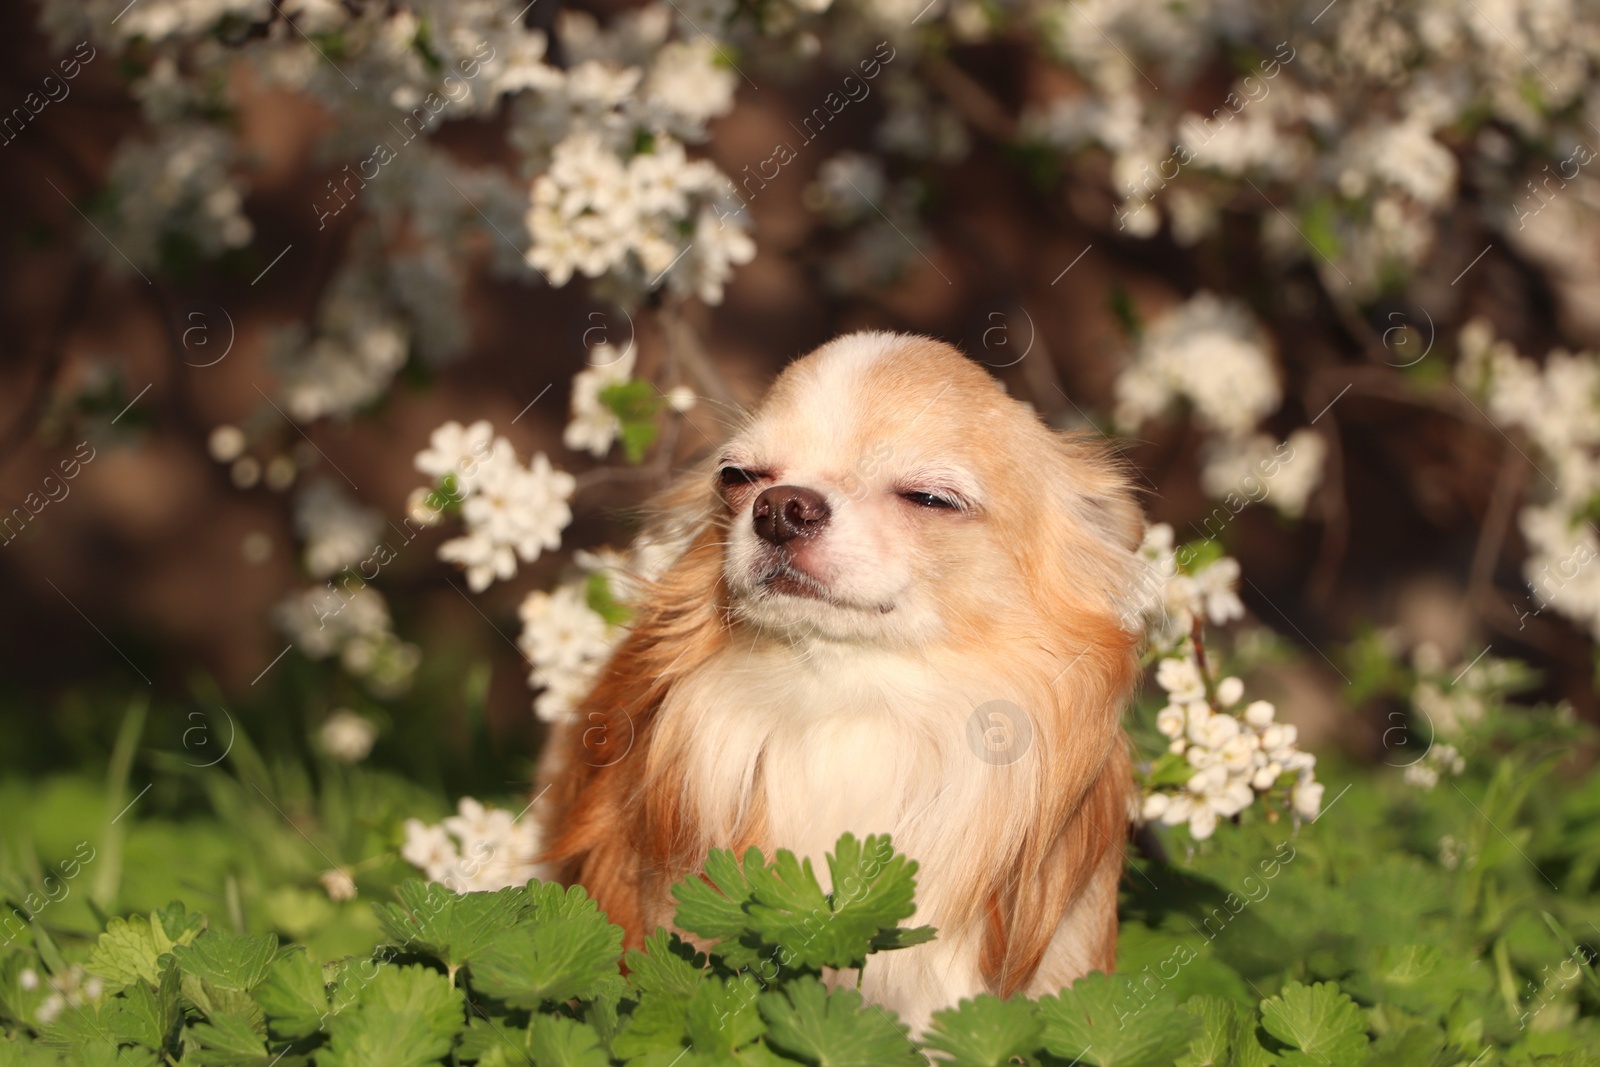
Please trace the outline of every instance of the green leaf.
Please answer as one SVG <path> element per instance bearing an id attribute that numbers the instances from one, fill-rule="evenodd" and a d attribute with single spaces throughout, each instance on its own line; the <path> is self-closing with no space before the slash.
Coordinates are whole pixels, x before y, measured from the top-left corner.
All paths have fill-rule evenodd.
<path id="1" fill-rule="evenodd" d="M 515 1006 L 537 1009 L 543 1002 L 592 997 L 605 990 L 616 973 L 621 954 L 622 929 L 609 923 L 584 895 L 588 909 L 514 927 L 489 946 L 476 952 L 468 963 L 474 989 Z M 571 899 L 555 887 L 563 906 Z"/>
<path id="2" fill-rule="evenodd" d="M 468 1026 L 460 1035 L 454 1050 L 455 1059 L 466 1062 L 477 1061 L 489 1067 L 510 1067 L 527 1064 L 527 1028 L 507 1017 L 483 1015 L 483 1009 L 469 1001 Z"/>
<path id="3" fill-rule="evenodd" d="M 660 928 L 646 938 L 643 950 L 633 949 L 628 951 L 625 959 L 630 987 L 638 994 L 664 996 L 692 996 L 699 987 L 705 974 L 706 956 L 697 952 L 679 936 Z"/>
<path id="4" fill-rule="evenodd" d="M 273 1061 L 262 1035 L 255 1031 L 246 1017 L 232 1014 L 221 1014 L 192 1027 L 189 1032 L 200 1046 L 200 1051 L 186 1056 L 185 1063 L 192 1061 L 205 1067 L 264 1067 Z"/>
<path id="5" fill-rule="evenodd" d="M 117 1010 L 108 1000 L 98 1004 L 90 1003 L 66 1008 L 54 1022 L 42 1028 L 40 1044 L 66 1050 L 80 1062 L 84 1064 L 118 1064 L 122 1067 L 149 1067 L 157 1062 L 157 1054 L 153 1050 L 128 1043 L 120 1043 L 112 1034 L 110 1025 Z"/>
<path id="6" fill-rule="evenodd" d="M 677 927 L 697 936 L 715 940 L 736 939 L 746 933 L 749 917 L 744 908 L 751 895 L 751 884 L 731 850 L 712 849 L 707 857 L 704 877 L 694 876 L 674 885 L 671 892 L 678 904 L 674 920 Z M 760 850 L 752 847 L 744 854 L 744 866 L 748 869 L 764 868 L 765 861 Z"/>
<path id="7" fill-rule="evenodd" d="M 1199 1020 L 1177 1008 L 1172 995 L 1164 990 L 1149 992 L 1125 979 L 1094 972 L 1080 979 L 1057 995 L 1040 998 L 1037 1014 L 1044 1023 L 1044 1047 L 1054 1056 L 1098 1067 L 1168 1067 L 1187 1047 L 1200 1026 Z"/>
<path id="8" fill-rule="evenodd" d="M 925 925 L 913 928 L 897 927 L 881 931 L 871 939 L 871 951 L 888 951 L 906 948 L 930 942 L 936 939 L 937 931 L 934 927 Z"/>
<path id="9" fill-rule="evenodd" d="M 288 1039 L 300 1039 L 317 1032 L 329 1010 L 329 1003 L 321 968 L 310 960 L 305 951 L 296 949 L 285 953 L 273 963 L 266 977 L 255 991 L 256 998 L 267 1017 L 272 1033 Z"/>
<path id="10" fill-rule="evenodd" d="M 494 892 L 457 894 L 440 884 L 411 879 L 395 888 L 400 904 L 374 903 L 373 908 L 384 931 L 408 950 L 434 956 L 452 968 L 461 967 L 474 952 L 487 946 L 514 926 L 527 901 L 527 892 L 519 886 Z"/>
<path id="11" fill-rule="evenodd" d="M 527 1034 L 527 1044 L 534 1063 L 541 1067 L 610 1067 L 611 1060 L 593 1029 L 569 1018 L 546 1015 L 536 1015 L 531 1019 Z"/>
<path id="12" fill-rule="evenodd" d="M 162 968 L 158 964 L 159 957 L 171 951 L 175 944 L 188 945 L 197 937 L 204 923 L 203 916 L 187 914 L 181 903 L 173 902 L 161 911 L 151 913 L 149 917 L 113 918 L 98 939 L 85 965 L 86 971 L 105 980 L 113 992 L 140 980 L 156 986 L 159 982 Z"/>
<path id="13" fill-rule="evenodd" d="M 747 863 L 745 871 L 750 883 L 749 925 L 765 942 L 781 947 L 783 962 L 805 968 L 858 968 L 873 949 L 874 939 L 884 930 L 895 930 L 899 921 L 913 914 L 916 863 L 894 852 L 890 837 L 874 835 L 861 842 L 847 832 L 827 857 L 835 892 L 824 896 L 808 860 L 802 861 L 786 849 L 779 851 L 771 867 L 752 867 Z"/>
<path id="14" fill-rule="evenodd" d="M 1213 538 L 1206 538 L 1188 542 L 1180 546 L 1175 553 L 1175 560 L 1181 573 L 1189 575 L 1194 575 L 1222 558 L 1227 552 L 1219 541 Z"/>
<path id="15" fill-rule="evenodd" d="M 709 975 L 704 954 L 698 953 L 677 935 L 660 928 L 646 938 L 644 950 L 630 950 L 626 957 L 630 995 L 637 1003 L 630 1015 L 620 1021 L 621 1029 L 612 1042 L 613 1051 L 621 1058 L 631 1060 L 665 1049 L 681 1050 L 688 1036 L 688 1011 L 695 995 Z"/>
<path id="16" fill-rule="evenodd" d="M 582 887 L 577 885 L 566 887 L 554 882 L 533 882 L 521 891 L 525 897 L 524 910 L 519 921 L 543 922 L 563 918 L 605 918 L 597 904 Z"/>
<path id="17" fill-rule="evenodd" d="M 731 1058 L 736 1051 L 759 1038 L 767 1030 L 756 1005 L 761 991 L 759 984 L 751 975 L 740 975 L 727 979 L 710 979 L 701 983 L 691 999 L 686 1016 L 686 1032 L 692 1048 L 698 1053 L 716 1058 Z"/>
<path id="18" fill-rule="evenodd" d="M 1182 754 L 1168 752 L 1163 754 L 1153 761 L 1150 771 L 1142 777 L 1145 786 L 1180 785 L 1185 784 L 1197 771 Z"/>
<path id="19" fill-rule="evenodd" d="M 928 1062 L 907 1037 L 905 1029 L 883 1010 L 866 1005 L 859 992 L 846 988 L 830 991 L 813 976 L 804 976 L 786 986 L 780 995 L 761 997 L 758 1007 L 769 1028 L 768 1042 L 777 1049 L 823 1067 L 892 1067 L 922 1064 Z"/>
<path id="20" fill-rule="evenodd" d="M 1455 1056 L 1445 1056 L 1445 1035 L 1438 1027 L 1422 1025 L 1409 1027 L 1386 1035 L 1372 1045 L 1369 1067 L 1440 1067 L 1457 1062 Z"/>
<path id="21" fill-rule="evenodd" d="M 464 1027 L 463 997 L 444 975 L 419 965 L 381 966 L 371 981 L 360 990 L 353 1005 L 328 1020 L 329 1047 L 318 1055 L 318 1067 L 417 1067 L 436 1062 L 450 1052 L 455 1036 Z"/>
<path id="22" fill-rule="evenodd" d="M 659 432 L 658 416 L 662 406 L 662 400 L 652 384 L 639 378 L 612 384 L 600 389 L 598 400 L 614 413 L 620 421 L 620 436 L 628 462 L 639 463 Z"/>
<path id="23" fill-rule="evenodd" d="M 277 951 L 278 943 L 276 935 L 268 934 L 263 936 L 235 935 L 209 930 L 197 937 L 191 944 L 174 946 L 173 952 L 182 970 L 216 988 L 249 992 L 265 978 Z"/>
<path id="24" fill-rule="evenodd" d="M 1000 1067 L 1016 1056 L 1028 1056 L 1040 1047 L 1044 1024 L 1037 1018 L 1035 1004 L 1024 999 L 1004 1000 L 986 993 L 974 999 L 961 1001 L 957 1007 L 934 1013 L 931 1031 L 923 1037 L 926 1047 L 945 1054 L 935 1062 L 962 1067 Z"/>
<path id="25" fill-rule="evenodd" d="M 1338 227 L 1340 219 L 1339 213 L 1332 200 L 1324 196 L 1313 201 L 1302 214 L 1300 227 L 1307 240 L 1325 260 L 1332 262 L 1340 259 L 1342 247 Z"/>
<path id="26" fill-rule="evenodd" d="M 1256 1037 L 1257 1016 L 1253 1009 L 1232 999 L 1208 995 L 1197 995 L 1184 1002 L 1183 1010 L 1201 1020 L 1201 1031 L 1191 1040 L 1188 1050 L 1176 1063 L 1176 1067 L 1270 1067 L 1274 1058 L 1261 1047 Z"/>
<path id="27" fill-rule="evenodd" d="M 598 571 L 588 575 L 585 587 L 587 606 L 609 624 L 615 626 L 625 625 L 632 620 L 632 612 L 626 603 L 617 598 L 605 573 Z"/>
<path id="28" fill-rule="evenodd" d="M 1365 1062 L 1368 1049 L 1365 1020 L 1360 1008 L 1333 983 L 1318 983 L 1312 986 L 1290 981 L 1280 995 L 1261 1002 L 1263 1025 L 1269 1034 L 1300 1052 L 1283 1055 L 1282 1062 L 1288 1067 L 1305 1067 L 1332 1062 L 1340 1067 Z"/>
<path id="29" fill-rule="evenodd" d="M 163 967 L 157 987 L 140 982 L 130 985 L 122 996 L 106 1001 L 102 1008 L 103 1026 L 121 1043 L 136 1043 L 159 1052 L 167 1047 L 180 1022 L 180 976 L 174 959 L 170 955 L 162 957 Z"/>

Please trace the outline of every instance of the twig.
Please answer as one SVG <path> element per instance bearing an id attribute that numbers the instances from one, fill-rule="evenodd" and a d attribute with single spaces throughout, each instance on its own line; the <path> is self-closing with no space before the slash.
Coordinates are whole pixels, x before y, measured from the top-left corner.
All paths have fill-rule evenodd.
<path id="1" fill-rule="evenodd" d="M 1492 589 L 1494 573 L 1513 515 L 1515 502 L 1523 487 L 1528 469 L 1525 461 L 1508 442 L 1504 450 L 1492 493 L 1475 548 L 1469 575 L 1469 587 L 1475 597 Z"/>
<path id="2" fill-rule="evenodd" d="M 1349 542 L 1349 514 L 1343 465 L 1342 440 L 1336 417 L 1330 411 L 1325 417 L 1326 429 L 1322 431 L 1328 439 L 1324 486 L 1318 498 L 1321 503 L 1324 528 L 1317 558 L 1307 585 L 1307 594 L 1312 604 L 1319 609 L 1325 608 L 1332 593 Z"/>
<path id="3" fill-rule="evenodd" d="M 34 430 L 48 400 L 50 387 L 59 373 L 63 361 L 65 342 L 72 327 L 77 324 L 89 295 L 95 266 L 86 254 L 80 252 L 61 310 L 44 342 L 39 359 L 42 366 L 27 396 L 19 407 L 15 420 L 0 437 L 0 466 L 18 454 L 19 447 Z"/>
<path id="4" fill-rule="evenodd" d="M 683 320 L 680 307 L 669 301 L 661 307 L 659 317 L 669 357 L 693 382 L 697 392 L 736 410 L 741 406 L 716 370 L 693 328 Z"/>
<path id="5" fill-rule="evenodd" d="M 930 83 L 938 89 L 970 125 L 996 141 L 1006 144 L 1013 143 L 1017 137 L 1017 123 L 994 97 L 964 71 L 943 57 L 928 59 L 921 66 Z"/>
<path id="6" fill-rule="evenodd" d="M 1207 661 L 1203 635 L 1203 622 L 1201 616 L 1197 614 L 1192 617 L 1191 626 L 1191 641 L 1208 704 L 1214 708 L 1218 706 L 1215 681 Z"/>

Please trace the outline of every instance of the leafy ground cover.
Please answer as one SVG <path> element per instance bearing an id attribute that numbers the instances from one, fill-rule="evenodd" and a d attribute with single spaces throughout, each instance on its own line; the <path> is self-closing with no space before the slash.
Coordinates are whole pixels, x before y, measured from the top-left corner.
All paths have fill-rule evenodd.
<path id="1" fill-rule="evenodd" d="M 625 957 L 618 930 L 580 890 L 539 883 L 464 896 L 423 880 L 398 856 L 405 818 L 446 812 L 445 796 L 384 769 L 263 757 L 241 733 L 226 762 L 184 780 L 207 797 L 203 814 L 140 792 L 133 766 L 144 714 L 129 712 L 103 779 L 64 775 L 0 786 L 8 823 L 0 961 L 0 1064 L 255 1065 L 606 1064 L 878 1064 L 1317 1065 L 1587 1064 L 1600 1062 L 1599 906 L 1591 889 L 1600 866 L 1600 779 L 1570 777 L 1561 763 L 1580 731 L 1555 714 L 1491 710 L 1463 773 L 1423 790 L 1389 767 L 1324 767 L 1329 796 L 1315 822 L 1300 823 L 1261 805 L 1202 843 L 1175 827 L 1130 849 L 1118 969 L 1039 1000 L 979 998 L 940 1014 L 920 1041 L 855 991 L 852 972 L 938 933 L 912 926 L 917 865 L 882 837 L 842 838 L 827 861 L 833 893 L 824 892 L 813 866 L 790 855 L 711 853 L 704 878 L 679 884 L 677 923 L 713 947 L 707 955 L 662 930 Z"/>

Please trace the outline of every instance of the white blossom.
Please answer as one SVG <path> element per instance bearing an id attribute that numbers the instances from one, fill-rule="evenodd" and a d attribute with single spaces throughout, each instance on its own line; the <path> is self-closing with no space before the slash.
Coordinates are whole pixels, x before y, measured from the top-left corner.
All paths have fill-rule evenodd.
<path id="1" fill-rule="evenodd" d="M 341 902 L 354 899 L 357 895 L 357 888 L 350 871 L 343 868 L 335 868 L 320 872 L 318 879 L 331 900 Z"/>
<path id="2" fill-rule="evenodd" d="M 621 421 L 615 412 L 600 400 L 601 393 L 609 387 L 627 382 L 632 377 L 635 359 L 632 346 L 620 352 L 608 344 L 601 344 L 591 350 L 588 365 L 573 378 L 571 400 L 571 418 L 563 433 L 563 444 L 576 451 L 586 451 L 599 458 L 606 454 L 621 431 Z"/>
<path id="3" fill-rule="evenodd" d="M 295 517 L 296 534 L 305 542 L 304 562 L 307 572 L 314 578 L 327 578 L 372 556 L 385 524 L 382 514 L 354 502 L 331 482 L 324 480 L 310 483 L 298 496 Z"/>
<path id="4" fill-rule="evenodd" d="M 1129 432 L 1162 412 L 1174 401 L 1182 398 L 1192 404 L 1199 420 L 1207 427 L 1228 435 L 1243 435 L 1279 406 L 1281 393 L 1267 340 L 1251 313 L 1241 304 L 1203 291 L 1151 322 L 1127 368 L 1117 380 L 1117 426 Z"/>
<path id="5" fill-rule="evenodd" d="M 480 592 L 493 581 L 509 579 L 516 574 L 517 561 L 532 563 L 545 551 L 559 548 L 561 532 L 573 518 L 568 502 L 576 485 L 572 475 L 553 467 L 543 453 L 536 454 L 527 469 L 521 466 L 508 439 L 497 437 L 490 456 L 479 467 L 472 490 L 460 506 L 466 533 L 439 546 L 439 559 L 457 563 L 465 569 L 469 587 Z"/>
<path id="6" fill-rule="evenodd" d="M 594 681 L 620 636 L 620 632 L 587 604 L 586 579 L 561 585 L 551 592 L 531 592 L 519 609 L 523 627 L 518 643 L 533 668 L 529 678 L 530 685 L 542 690 L 534 705 L 541 720 L 553 722 L 568 721 Z"/>
<path id="7" fill-rule="evenodd" d="M 356 763 L 365 759 L 370 752 L 377 737 L 377 729 L 371 720 L 347 709 L 342 708 L 335 711 L 322 725 L 318 735 L 322 748 L 341 762 Z"/>
<path id="8" fill-rule="evenodd" d="M 403 859 L 424 872 L 428 880 L 440 883 L 458 893 L 489 891 L 521 885 L 544 874 L 537 861 L 542 848 L 537 823 L 523 813 L 517 817 L 501 809 L 487 807 L 471 797 L 463 797 L 458 804 L 458 814 L 447 818 L 439 825 L 428 826 L 417 819 L 407 819 L 404 825 L 407 839 L 400 852 Z"/>

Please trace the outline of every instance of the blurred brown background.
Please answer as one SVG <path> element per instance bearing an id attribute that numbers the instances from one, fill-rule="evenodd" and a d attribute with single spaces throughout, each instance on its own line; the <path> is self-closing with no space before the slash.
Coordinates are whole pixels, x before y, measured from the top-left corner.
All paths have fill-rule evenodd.
<path id="1" fill-rule="evenodd" d="M 306 100 L 258 89 L 236 70 L 239 132 L 258 158 L 245 208 L 258 234 L 244 256 L 199 268 L 183 282 L 110 271 L 84 249 L 101 239 L 77 211 L 102 186 L 112 148 L 141 121 L 109 62 L 93 65 L 0 156 L 0 317 L 0 507 L 13 508 L 86 438 L 96 457 L 15 541 L 0 549 L 0 671 L 8 718 L 59 715 L 63 696 L 102 689 L 180 694 L 204 675 L 240 701 L 286 643 L 268 622 L 269 607 L 298 583 L 289 491 L 238 487 L 206 451 L 212 428 L 250 418 L 272 386 L 265 345 L 270 328 L 310 317 L 349 236 L 348 216 L 319 233 L 310 204 L 325 177 L 310 160 L 324 120 Z M 839 295 L 823 282 L 823 264 L 837 238 L 801 201 L 822 160 L 867 138 L 880 100 L 849 111 L 752 203 L 758 256 L 736 274 L 721 307 L 691 306 L 685 317 L 738 402 L 752 400 L 785 361 L 843 330 L 875 326 L 931 333 L 959 344 L 1058 425 L 1107 427 L 1112 383 L 1129 345 L 1116 300 L 1149 314 L 1201 288 L 1248 293 L 1265 285 L 1261 259 L 1243 239 L 1226 258 L 1178 249 L 1164 236 L 1137 243 L 1090 219 L 1111 219 L 1101 174 L 1068 174 L 1065 191 L 1043 192 L 993 150 L 939 169 L 930 233 L 902 279 L 871 297 Z M 1294 298 L 1273 309 L 1287 396 L 1278 429 L 1301 424 L 1353 380 L 1327 427 L 1337 436 L 1326 484 L 1298 526 L 1261 507 L 1242 513 L 1227 536 L 1250 581 L 1240 593 L 1258 620 L 1306 648 L 1305 666 L 1279 684 L 1355 752 L 1371 746 L 1373 729 L 1333 710 L 1340 686 L 1335 647 L 1368 623 L 1394 624 L 1465 659 L 1492 640 L 1498 655 L 1526 655 L 1549 672 L 1546 689 L 1595 715 L 1588 641 L 1552 615 L 1517 628 L 1517 531 L 1504 517 L 1506 486 L 1526 476 L 1499 433 L 1466 412 L 1415 401 L 1320 299 L 1310 274 L 1271 281 Z M 525 454 L 542 449 L 573 472 L 591 464 L 560 446 L 570 383 L 597 320 L 619 334 L 635 328 L 646 373 L 660 355 L 662 313 L 646 308 L 629 324 L 576 282 L 561 290 L 495 281 L 472 269 L 467 296 L 472 335 L 467 357 L 432 376 L 409 375 L 374 415 L 309 427 L 313 451 L 284 417 L 280 443 L 316 464 L 296 481 L 325 476 L 397 522 L 418 476 L 410 461 L 441 421 L 487 418 Z M 552 579 L 565 555 L 548 557 L 470 601 L 441 578 L 460 579 L 433 555 L 446 533 L 431 531 L 403 552 L 380 580 L 401 634 L 428 654 L 488 658 L 490 733 L 508 748 L 530 748 L 536 731 L 515 638 L 517 600 Z M 1555 340 L 1554 299 L 1534 273 L 1497 248 L 1443 302 L 1484 313 L 1529 352 Z M 729 175 L 762 158 L 834 76 L 741 88 L 741 107 L 717 125 L 708 153 Z M 1125 445 L 1146 482 L 1148 513 L 1183 529 L 1211 509 L 1196 488 L 1198 434 L 1176 422 Z M 47 74 L 53 58 L 34 28 L 35 7 L 13 2 L 0 7 L 0 92 L 18 99 Z M 647 486 L 620 478 L 581 491 L 565 548 L 618 542 Z M 1046 72 L 1000 44 L 962 49 L 956 61 L 986 99 L 1013 108 Z M 438 140 L 470 163 L 493 163 L 505 137 L 496 122 L 450 122 Z M 691 410 L 680 461 L 713 447 L 723 415 L 713 397 Z M 1468 234 L 1443 238 L 1437 274 L 1447 279 L 1483 242 Z M 211 331 L 202 350 L 190 327 Z M 209 367 L 230 330 L 232 347 Z"/>

